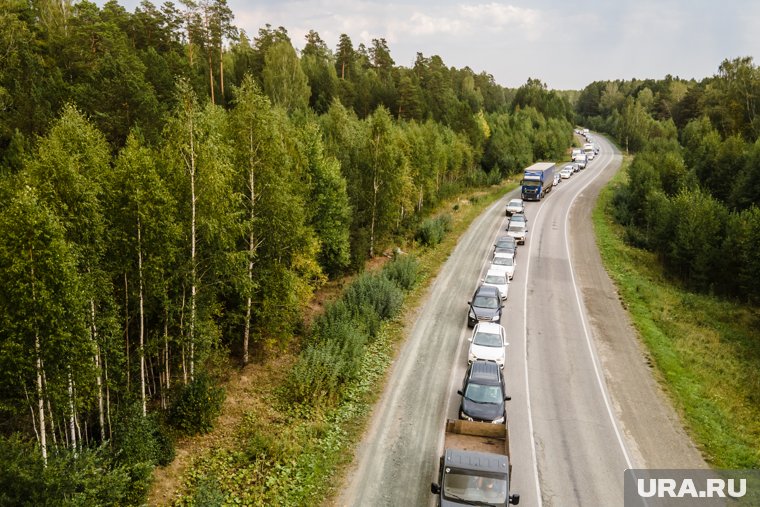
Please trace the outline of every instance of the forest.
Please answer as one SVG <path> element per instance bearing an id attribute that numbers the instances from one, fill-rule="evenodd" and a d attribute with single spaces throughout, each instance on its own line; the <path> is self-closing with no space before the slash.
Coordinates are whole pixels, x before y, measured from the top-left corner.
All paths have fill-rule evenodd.
<path id="1" fill-rule="evenodd" d="M 664 79 L 594 82 L 581 91 L 577 102 L 578 120 L 593 128 L 609 133 L 625 149 L 637 153 L 628 171 L 627 183 L 618 188 L 614 199 L 616 220 L 626 226 L 627 240 L 633 245 L 655 251 L 672 279 L 693 290 L 755 304 L 760 301 L 760 198 L 760 70 L 750 56 L 723 60 L 714 76 L 697 81 L 668 76 Z"/>
<path id="2" fill-rule="evenodd" d="M 559 160 L 571 143 L 575 112 L 567 94 L 552 91 L 535 78 L 517 89 L 502 88 L 489 74 L 447 67 L 439 56 L 418 55 L 410 67 L 396 64 L 384 38 L 355 46 L 346 33 L 333 50 L 313 30 L 306 34 L 304 49 L 296 51 L 286 28 L 263 26 L 253 38 L 237 27 L 225 0 L 166 2 L 160 8 L 146 0 L 131 13 L 112 0 L 101 7 L 89 2 L 3 0 L 0 15 L 0 305 L 0 505 L 131 505 L 144 503 L 154 467 L 172 461 L 176 436 L 208 431 L 225 395 L 219 384 L 223 369 L 273 356 L 290 348 L 304 351 L 289 380 L 288 403 L 335 403 L 380 320 L 393 316 L 415 268 L 409 261 L 393 262 L 379 276 L 364 276 L 309 330 L 302 313 L 324 281 L 362 272 L 366 261 L 406 242 L 434 242 L 430 231 L 445 228 L 445 221 L 429 217 L 437 203 L 466 189 L 498 183 L 536 160 Z M 345 322 L 365 315 L 361 333 L 348 332 Z M 719 154 L 723 131 L 713 129 Z M 735 134 L 745 148 L 747 131 Z"/>

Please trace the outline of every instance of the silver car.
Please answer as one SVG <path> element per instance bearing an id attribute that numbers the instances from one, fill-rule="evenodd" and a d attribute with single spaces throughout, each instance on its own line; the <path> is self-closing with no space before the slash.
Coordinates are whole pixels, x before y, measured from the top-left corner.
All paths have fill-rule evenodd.
<path id="1" fill-rule="evenodd" d="M 509 225 L 507 228 L 507 235 L 514 238 L 518 244 L 525 244 L 526 236 L 528 231 L 526 222 L 516 222 L 510 221 Z"/>
<path id="2" fill-rule="evenodd" d="M 484 286 L 491 286 L 498 289 L 501 299 L 506 300 L 508 296 L 509 284 L 509 277 L 504 270 L 494 269 L 489 269 L 482 281 Z"/>

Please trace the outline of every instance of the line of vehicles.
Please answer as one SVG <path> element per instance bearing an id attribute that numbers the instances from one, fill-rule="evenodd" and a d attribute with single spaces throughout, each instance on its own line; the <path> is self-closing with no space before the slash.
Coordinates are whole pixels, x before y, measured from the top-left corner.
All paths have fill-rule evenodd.
<path id="1" fill-rule="evenodd" d="M 557 172 L 557 164 L 549 162 L 536 163 L 525 169 L 521 185 L 521 197 L 509 201 L 506 207 L 506 214 L 509 218 L 506 235 L 497 238 L 487 271 L 468 304 L 467 325 L 474 330 L 469 338 L 468 367 L 461 387 L 457 392 L 461 397 L 458 420 L 448 419 L 445 428 L 444 454 L 440 457 L 438 481 L 431 484 L 431 493 L 438 495 L 438 504 L 442 506 L 471 505 L 504 506 L 519 504 L 520 495 L 510 492 L 511 466 L 506 402 L 512 398 L 507 394 L 503 371 L 506 359 L 507 336 L 501 321 L 509 291 L 509 285 L 514 275 L 518 245 L 525 243 L 528 230 L 524 200 L 540 201 L 562 180 L 581 170 L 599 151 L 587 129 L 575 131 L 586 138 L 586 144 L 572 155 L 573 161 Z"/>

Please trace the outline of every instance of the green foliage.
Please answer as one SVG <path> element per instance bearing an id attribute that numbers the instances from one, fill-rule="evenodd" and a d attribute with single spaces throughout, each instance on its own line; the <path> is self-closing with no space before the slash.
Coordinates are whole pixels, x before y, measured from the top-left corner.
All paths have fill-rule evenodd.
<path id="1" fill-rule="evenodd" d="M 116 456 L 120 463 L 129 464 L 146 463 L 150 465 L 168 465 L 175 457 L 174 438 L 160 420 L 158 414 L 150 414 L 143 416 L 140 403 L 133 403 L 123 409 L 118 415 L 113 428 L 114 437 L 112 444 Z"/>
<path id="2" fill-rule="evenodd" d="M 306 403 L 313 407 L 321 402 L 333 404 L 340 400 L 345 388 L 355 379 L 368 344 L 377 338 L 381 322 L 393 318 L 400 311 L 404 296 L 404 290 L 410 290 L 416 279 L 417 263 L 415 259 L 391 261 L 392 266 L 378 274 L 363 273 L 348 286 L 339 300 L 327 307 L 324 313 L 317 318 L 312 327 L 306 347 L 290 372 L 281 393 L 282 397 L 290 403 Z"/>
<path id="3" fill-rule="evenodd" d="M 369 308 L 373 310 L 382 321 L 396 316 L 400 310 L 403 299 L 403 291 L 387 278 L 381 275 L 365 273 L 359 276 L 345 291 L 343 295 L 343 300 L 349 309 L 357 315 Z"/>
<path id="4" fill-rule="evenodd" d="M 408 255 L 395 255 L 393 259 L 383 267 L 383 275 L 393 282 L 406 292 L 410 291 L 416 284 L 420 275 L 420 265 L 419 261 L 416 257 Z"/>
<path id="5" fill-rule="evenodd" d="M 0 436 L 0 505 L 35 506 L 131 505 L 143 502 L 144 496 L 132 496 L 130 475 L 133 469 L 110 460 L 107 448 L 83 448 L 74 452 L 65 448 L 58 449 L 49 455 L 47 466 L 44 466 L 39 450 L 35 445 L 16 436 L 8 437 Z"/>
<path id="6" fill-rule="evenodd" d="M 415 239 L 423 245 L 428 246 L 433 246 L 439 244 L 443 239 L 445 235 L 450 229 L 451 216 L 447 215 L 440 215 L 440 216 L 424 220 L 419 226 L 415 235 Z"/>
<path id="7" fill-rule="evenodd" d="M 264 68 L 262 74 L 265 91 L 275 105 L 283 108 L 287 111 L 293 111 L 306 108 L 308 103 L 310 92 L 307 76 L 302 69 L 294 49 L 289 41 L 275 42 L 266 52 Z"/>
<path id="8" fill-rule="evenodd" d="M 169 410 L 169 423 L 178 430 L 189 435 L 201 433 L 208 433 L 213 428 L 214 420 L 220 412 L 224 399 L 224 389 L 215 385 L 211 377 L 205 374 L 200 374 L 186 386 L 182 390 L 172 405 Z"/>

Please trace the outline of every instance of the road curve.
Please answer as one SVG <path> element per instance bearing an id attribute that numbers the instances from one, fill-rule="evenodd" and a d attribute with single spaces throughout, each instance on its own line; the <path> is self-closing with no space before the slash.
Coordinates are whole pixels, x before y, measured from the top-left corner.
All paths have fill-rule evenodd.
<path id="1" fill-rule="evenodd" d="M 521 493 L 521 505 L 622 505 L 623 471 L 628 467 L 704 467 L 704 463 L 682 430 L 682 426 L 648 370 L 640 346 L 598 256 L 589 214 L 600 188 L 620 167 L 620 156 L 610 144 L 601 139 L 602 152 L 587 169 L 560 184 L 542 201 L 526 205 L 530 231 L 526 244 L 518 249 L 516 275 L 511 285 L 503 322 L 510 342 L 505 373 L 512 400 L 508 404 L 513 470 L 513 490 Z M 373 413 L 369 428 L 357 450 L 354 465 L 336 506 L 419 506 L 435 504 L 428 486 L 436 478 L 438 459 L 442 450 L 444 419 L 457 417 L 459 396 L 455 394 L 465 372 L 467 335 L 466 318 L 467 302 L 487 266 L 494 239 L 505 231 L 504 205 L 513 194 L 493 204 L 467 230 L 434 281 L 389 374 L 387 386 Z"/>

